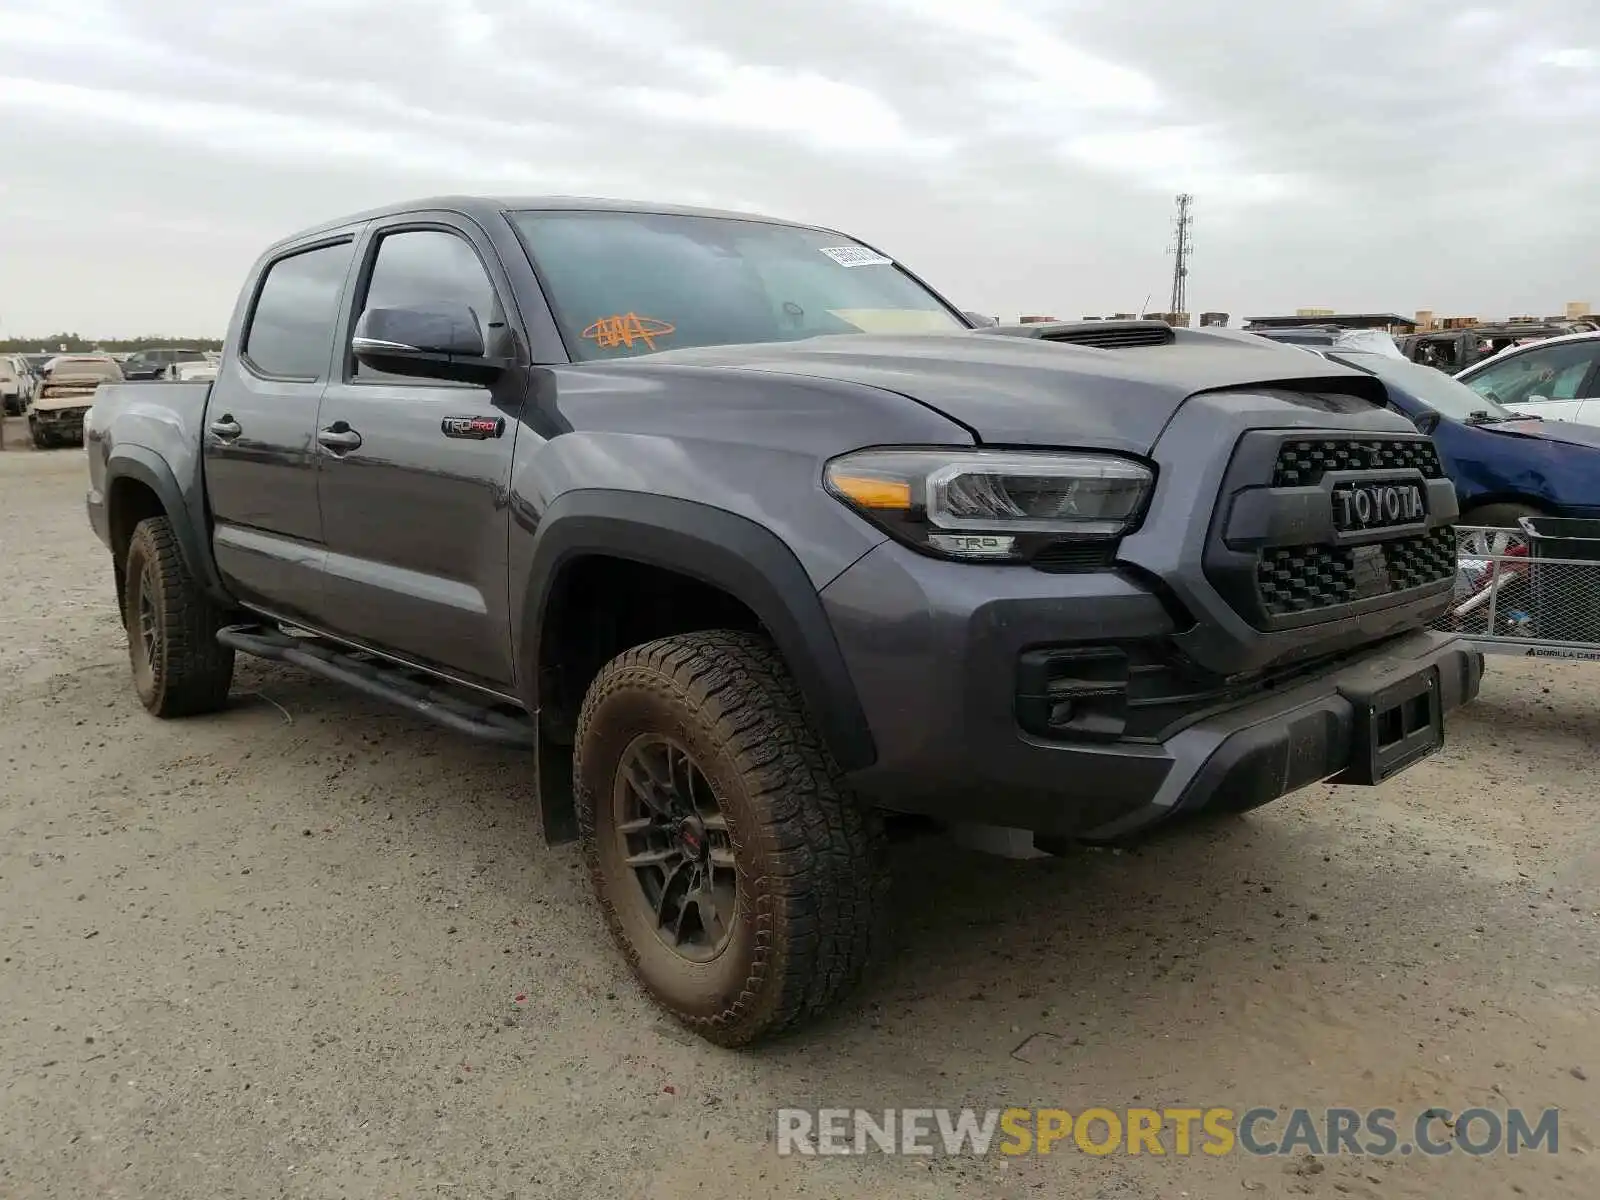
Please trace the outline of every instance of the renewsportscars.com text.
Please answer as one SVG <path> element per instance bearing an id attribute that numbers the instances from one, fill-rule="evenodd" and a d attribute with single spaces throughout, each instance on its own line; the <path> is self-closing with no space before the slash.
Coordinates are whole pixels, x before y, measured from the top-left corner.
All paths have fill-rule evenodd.
<path id="1" fill-rule="evenodd" d="M 837 1108 L 783 1108 L 776 1111 L 776 1144 L 779 1155 L 841 1156 L 870 1154 L 972 1156 L 1049 1154 L 1059 1152 L 1138 1155 L 1283 1156 L 1300 1154 L 1373 1157 L 1556 1153 L 1559 1148 L 1559 1111 L 1473 1108 L 1458 1111 L 1438 1105 L 1405 1114 L 1386 1108 L 1194 1108 L 1092 1107 L 1075 1112 L 1060 1108 L 955 1109 L 943 1108 L 859 1109 Z"/>

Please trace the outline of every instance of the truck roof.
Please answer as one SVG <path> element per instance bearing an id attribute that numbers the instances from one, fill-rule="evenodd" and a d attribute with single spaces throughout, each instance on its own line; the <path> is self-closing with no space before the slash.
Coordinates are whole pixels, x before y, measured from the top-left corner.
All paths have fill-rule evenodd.
<path id="1" fill-rule="evenodd" d="M 806 228 L 819 227 L 750 212 L 676 205 L 666 203 L 572 196 L 523 196 L 499 197 L 448 195 L 403 201 L 348 215 L 303 229 L 274 243 L 273 249 L 320 234 L 334 231 L 382 217 L 422 211 L 441 211 L 457 213 L 482 223 L 489 218 L 508 212 L 534 210 L 567 211 L 629 212 L 742 220 Z"/>

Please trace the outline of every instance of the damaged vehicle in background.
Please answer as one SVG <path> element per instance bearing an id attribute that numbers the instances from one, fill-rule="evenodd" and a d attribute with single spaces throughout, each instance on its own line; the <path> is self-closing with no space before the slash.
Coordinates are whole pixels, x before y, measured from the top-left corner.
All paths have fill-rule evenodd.
<path id="1" fill-rule="evenodd" d="M 1456 328 L 1404 335 L 1397 340 L 1402 357 L 1453 375 L 1475 368 L 1485 361 L 1515 348 L 1594 329 L 1595 322 L 1581 320 L 1560 322 L 1506 322 L 1482 323 Z"/>
<path id="2" fill-rule="evenodd" d="M 1430 366 L 1407 359 L 1390 335 L 1381 331 L 1318 327 L 1260 333 L 1378 377 L 1389 394 L 1389 406 L 1433 438 L 1446 472 L 1455 485 L 1463 527 L 1517 527 L 1520 517 L 1541 515 L 1574 518 L 1600 518 L 1600 430 L 1540 410 L 1557 402 L 1537 396 L 1527 405 L 1528 390 L 1539 386 L 1562 393 L 1584 391 L 1583 382 L 1600 363 L 1600 332 L 1567 338 L 1568 349 L 1541 343 L 1536 353 L 1507 354 L 1504 370 L 1466 372 L 1485 381 L 1475 388 Z M 1514 409 L 1499 402 L 1493 384 L 1526 403 Z M 1582 401 L 1569 401 L 1575 414 Z"/>
<path id="3" fill-rule="evenodd" d="M 111 355 L 67 355 L 55 356 L 47 365 L 48 371 L 28 413 L 30 435 L 36 448 L 43 449 L 64 445 L 82 443 L 84 418 L 94 401 L 99 384 L 123 382 L 123 374 Z"/>
<path id="4" fill-rule="evenodd" d="M 1565 421 L 1549 421 L 1509 410 L 1437 370 L 1390 356 L 1358 350 L 1336 348 L 1324 352 L 1330 360 L 1371 373 L 1385 384 L 1392 406 L 1432 438 L 1457 493 L 1462 527 L 1517 527 L 1520 517 L 1542 515 L 1569 518 L 1600 519 L 1600 429 Z"/>

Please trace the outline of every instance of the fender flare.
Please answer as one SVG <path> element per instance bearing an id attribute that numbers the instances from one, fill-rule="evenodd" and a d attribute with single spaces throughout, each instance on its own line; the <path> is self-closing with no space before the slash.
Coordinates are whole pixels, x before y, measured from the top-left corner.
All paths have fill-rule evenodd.
<path id="1" fill-rule="evenodd" d="M 872 765 L 877 755 L 866 718 L 817 588 L 789 546 L 774 533 L 751 519 L 707 504 L 670 497 L 608 489 L 587 489 L 565 493 L 553 502 L 538 521 L 524 599 L 519 675 L 529 693 L 537 693 L 542 632 L 556 582 L 565 564 L 584 555 L 601 554 L 671 570 L 727 592 L 751 610 L 772 639 L 801 692 L 819 732 L 841 770 L 854 771 Z"/>
<path id="2" fill-rule="evenodd" d="M 148 487 L 155 495 L 172 527 L 179 549 L 192 576 L 220 599 L 226 597 L 192 512 L 169 464 L 159 454 L 142 446 L 125 444 L 114 447 L 105 464 L 104 490 L 108 524 L 113 520 L 111 505 L 116 481 L 125 478 L 134 480 Z"/>

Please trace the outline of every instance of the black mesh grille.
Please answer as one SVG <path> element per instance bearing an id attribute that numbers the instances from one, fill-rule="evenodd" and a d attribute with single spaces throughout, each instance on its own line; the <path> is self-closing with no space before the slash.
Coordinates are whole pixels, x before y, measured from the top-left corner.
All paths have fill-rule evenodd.
<path id="1" fill-rule="evenodd" d="M 1257 583 L 1263 610 L 1269 616 L 1284 616 L 1339 605 L 1377 595 L 1397 593 L 1454 577 L 1456 569 L 1456 539 L 1452 527 L 1439 527 L 1426 534 L 1358 547 L 1305 546 L 1265 550 L 1257 569 Z"/>
<path id="2" fill-rule="evenodd" d="M 1417 468 L 1426 478 L 1442 478 L 1444 473 L 1434 445 L 1426 439 L 1352 440 L 1311 440 L 1286 442 L 1278 454 L 1272 481 L 1274 487 L 1308 486 L 1320 482 L 1324 475 L 1333 471 L 1369 471 Z"/>

